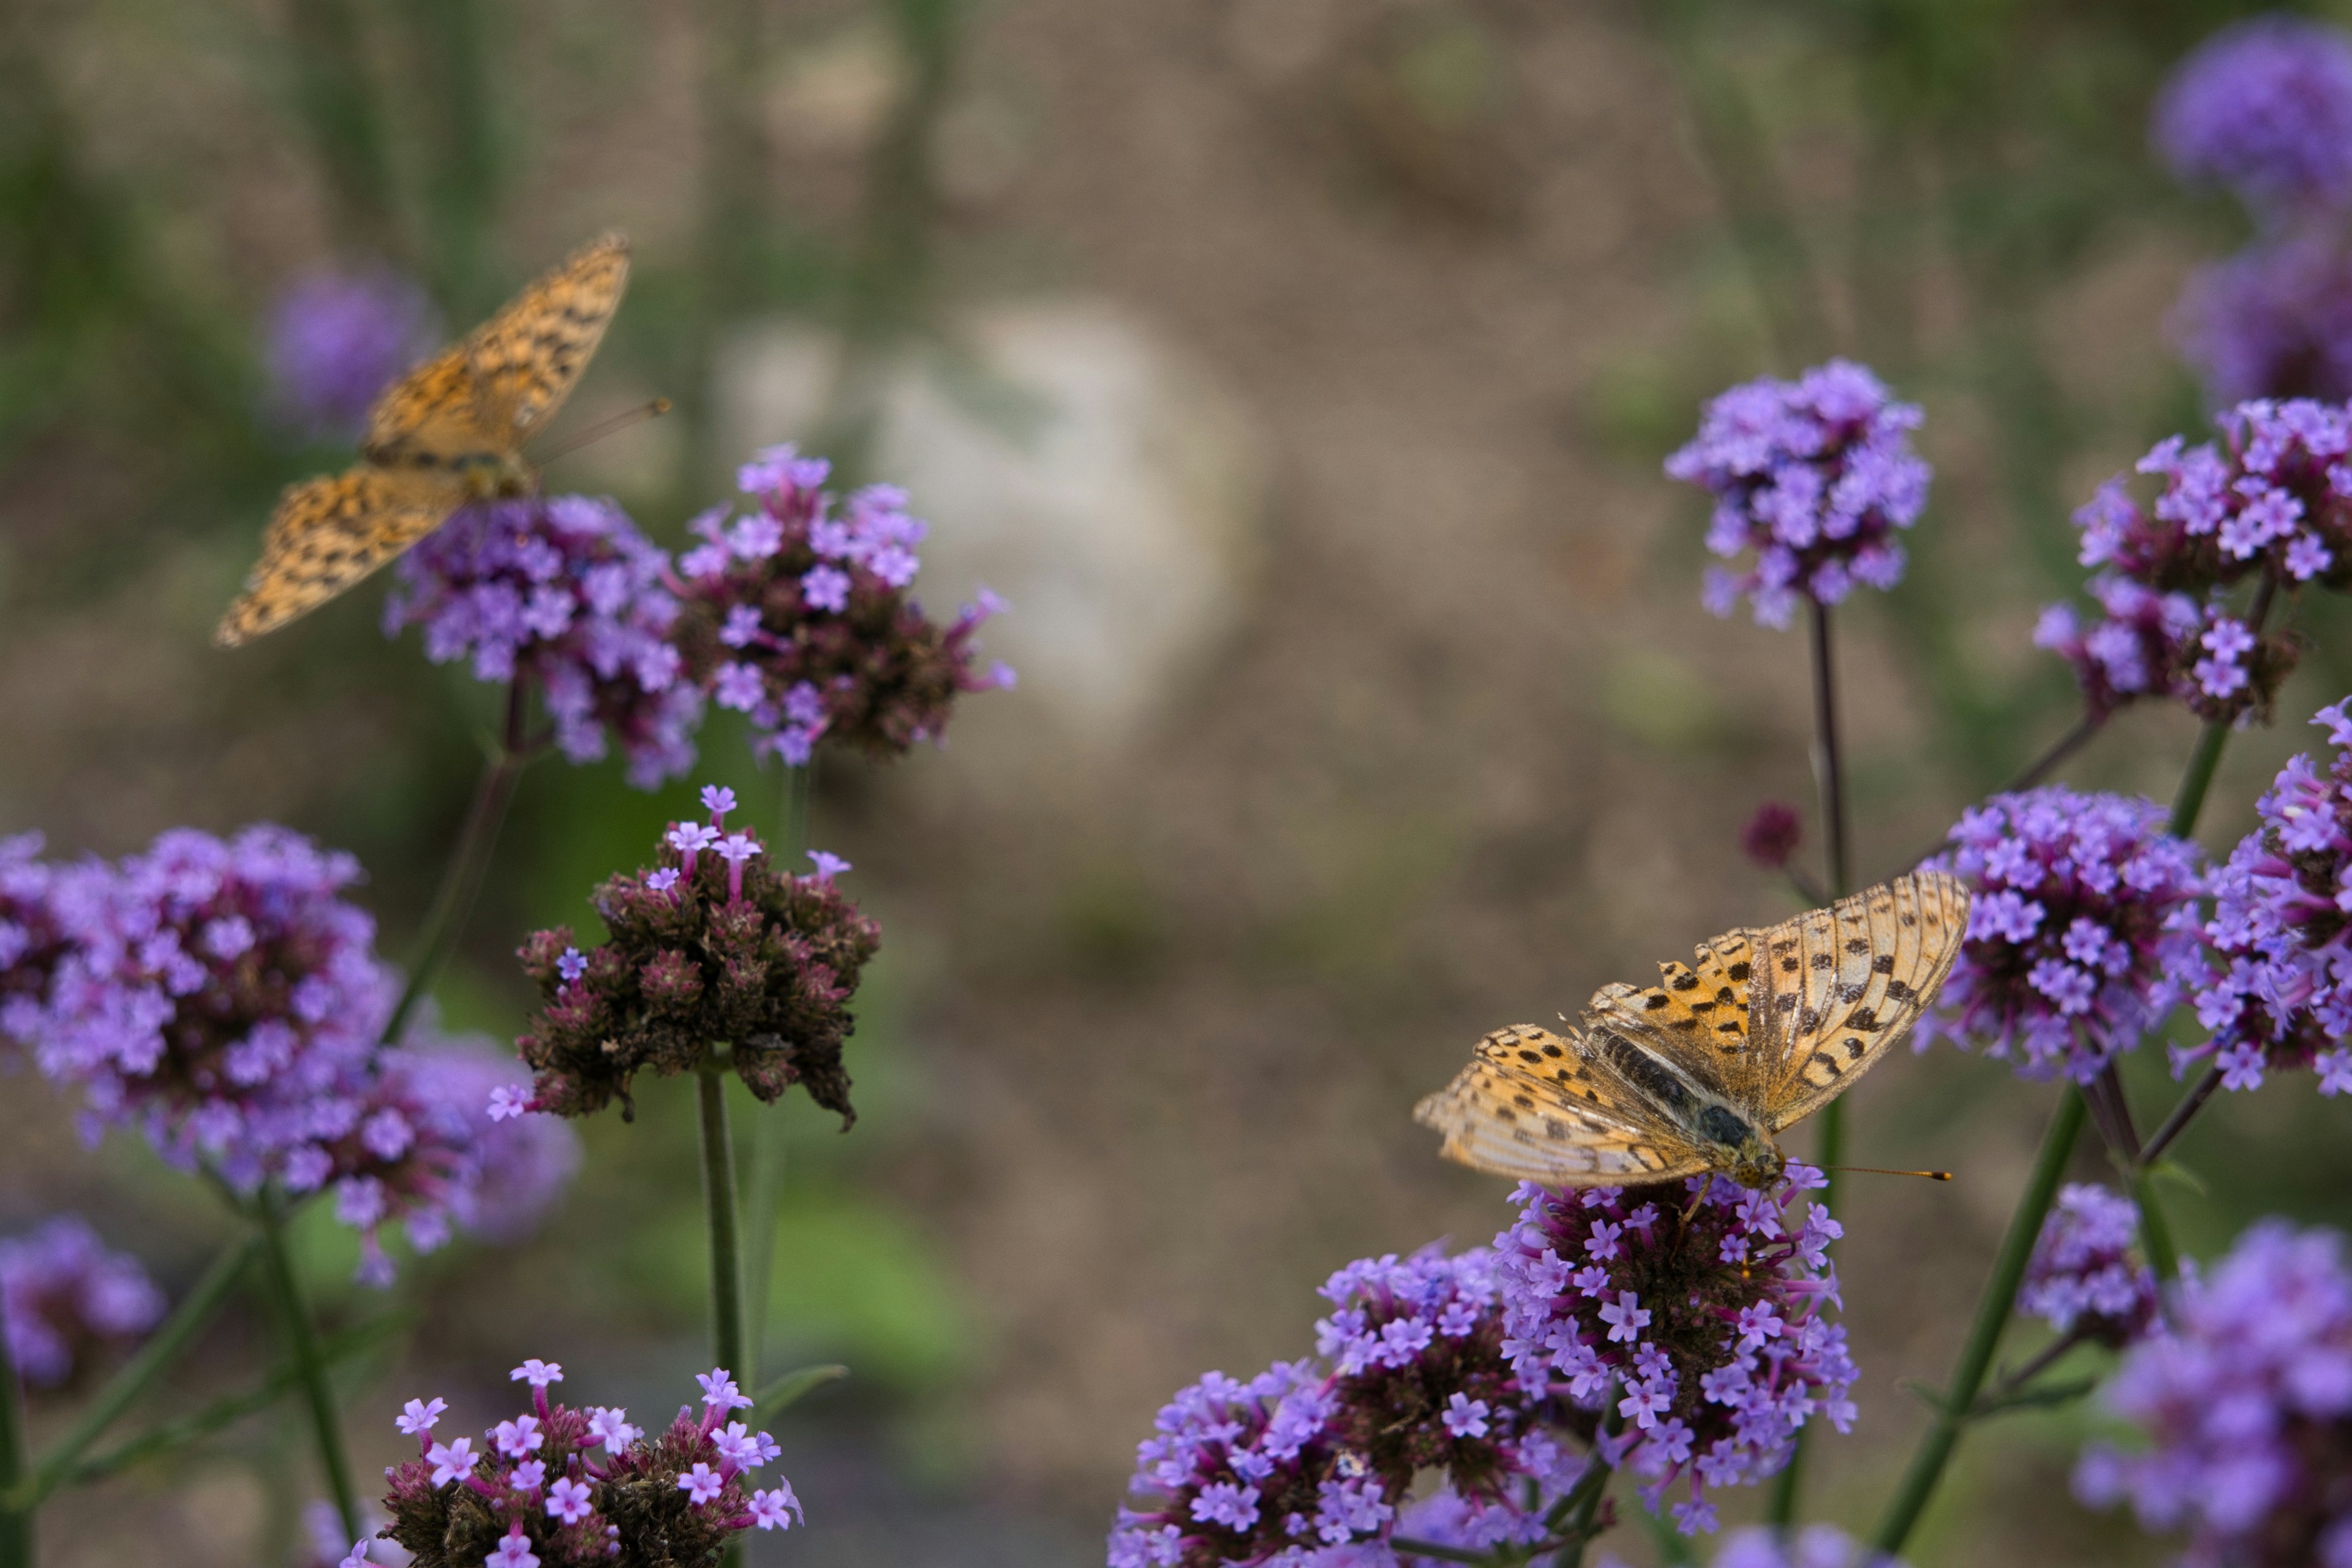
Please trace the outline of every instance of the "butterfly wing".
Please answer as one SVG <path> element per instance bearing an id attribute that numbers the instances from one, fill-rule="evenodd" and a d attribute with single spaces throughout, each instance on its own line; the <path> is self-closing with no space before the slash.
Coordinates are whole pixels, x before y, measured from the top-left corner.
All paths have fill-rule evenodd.
<path id="1" fill-rule="evenodd" d="M 468 455 L 490 457 L 514 448 L 511 437 L 502 438 L 479 420 L 480 384 L 473 364 L 473 338 L 446 348 L 395 382 L 371 406 L 361 452 L 369 463 L 386 468 L 415 468 L 429 473 L 437 468 L 455 471 L 457 459 Z"/>
<path id="2" fill-rule="evenodd" d="M 1563 1036 L 1523 1024 L 1495 1031 L 1480 1041 L 1472 1060 L 1447 1088 L 1421 1100 L 1414 1120 L 1444 1134 L 1443 1156 L 1481 1171 L 1561 1186 L 1587 1186 L 1664 1181 L 1706 1170 L 1707 1161 L 1674 1123 L 1612 1068 L 1605 1053 L 1575 1029 Z"/>
<path id="3" fill-rule="evenodd" d="M 216 646 L 233 647 L 276 629 L 323 605 L 392 559 L 441 522 L 467 498 L 454 478 L 360 466 L 337 476 L 322 476 L 289 488 L 281 497 L 266 531 L 262 556 L 213 636 Z"/>
<path id="4" fill-rule="evenodd" d="M 1970 895 L 1960 881 L 1941 872 L 1911 873 L 1753 935 L 1755 953 L 1750 1013 L 1759 1064 L 1770 1077 L 1760 1105 L 1765 1128 L 1776 1133 L 1835 1098 L 1910 1029 L 1931 1002 L 1958 954 L 1967 926 Z"/>
<path id="5" fill-rule="evenodd" d="M 625 288 L 629 270 L 628 240 L 616 231 L 590 243 L 530 284 L 463 343 L 476 391 L 475 420 L 508 452 L 520 446 L 561 406 L 598 347 Z"/>

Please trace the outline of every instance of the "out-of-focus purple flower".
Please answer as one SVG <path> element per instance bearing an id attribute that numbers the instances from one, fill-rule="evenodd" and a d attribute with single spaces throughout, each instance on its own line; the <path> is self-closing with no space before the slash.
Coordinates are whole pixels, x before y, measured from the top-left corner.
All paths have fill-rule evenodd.
<path id="1" fill-rule="evenodd" d="M 758 1098 L 772 1104 L 794 1082 L 846 1122 L 853 1119 L 840 1047 L 854 1026 L 848 1007 L 864 965 L 879 945 L 879 931 L 825 876 L 793 876 L 773 866 L 754 835 L 721 835 L 716 809 L 711 825 L 676 823 L 657 848 L 658 868 L 610 878 L 591 898 L 610 938 L 583 951 L 568 926 L 535 932 L 519 952 L 526 971 L 540 987 L 544 1007 L 516 1045 L 535 1075 L 529 1109 L 570 1116 L 591 1114 L 617 1096 L 629 1115 L 629 1087 L 636 1072 L 647 1067 L 666 1075 L 699 1068 L 720 1041 L 732 1043 L 727 1060 Z M 585 958 L 584 967 L 572 968 L 565 955 Z"/>
<path id="2" fill-rule="evenodd" d="M 501 683 L 527 675 L 539 688 L 560 749 L 575 763 L 596 761 L 617 742 L 632 784 L 649 789 L 689 768 L 695 754 L 690 734 L 702 715 L 702 693 L 682 675 L 680 654 L 669 637 L 680 606 L 663 583 L 669 562 L 612 501 L 574 495 L 481 504 L 466 509 L 403 556 L 383 611 L 387 636 L 413 624 L 423 626 L 425 653 L 436 663 L 467 658 L 478 679 Z"/>
<path id="3" fill-rule="evenodd" d="M 1336 1310 L 1317 1325 L 1320 1360 L 1279 1363 L 1246 1384 L 1213 1373 L 1179 1394 L 1157 1418 L 1158 1435 L 1139 1445 L 1130 1507 L 1122 1509 L 1108 1547 L 1110 1568 L 1204 1568 L 1229 1563 L 1338 1564 L 1337 1552 L 1362 1568 L 1396 1561 L 1385 1547 L 1417 1472 L 1442 1472 L 1450 1503 L 1420 1507 L 1415 1520 L 1437 1540 L 1533 1542 L 1545 1533 L 1540 1511 L 1528 1507 L 1527 1491 L 1555 1500 L 1586 1468 L 1543 1428 L 1544 1397 L 1524 1398 L 1503 1357 L 1493 1255 L 1482 1249 L 1450 1258 L 1432 1248 L 1402 1261 L 1393 1256 L 1360 1261 L 1337 1272 L 1322 1289 Z"/>
<path id="4" fill-rule="evenodd" d="M 1856 1415 L 1849 1392 L 1857 1373 L 1840 1327 L 1823 1310 L 1837 1301 L 1836 1276 L 1825 1250 L 1842 1230 L 1826 1211 L 1797 1194 L 1826 1184 L 1818 1172 L 1793 1163 L 1777 1190 L 1753 1193 L 1711 1176 L 1650 1189 L 1592 1188 L 1565 1194 L 1522 1183 L 1519 1220 L 1495 1241 L 1504 1311 L 1502 1348 L 1524 1389 L 1548 1388 L 1584 1409 L 1622 1416 L 1622 1431 L 1601 1439 L 1602 1457 L 1644 1479 L 1643 1495 L 1654 1508 L 1673 1483 L 1687 1479 L 1691 1495 L 1674 1512 L 1685 1534 L 1715 1528 L 1709 1489 L 1765 1479 L 1787 1464 L 1798 1430 L 1817 1415 L 1843 1432 Z M 1686 1232 L 1680 1215 L 1695 1196 Z"/>
<path id="5" fill-rule="evenodd" d="M 576 1408 L 551 1402 L 547 1386 L 562 1377 L 531 1378 L 531 1413 L 499 1424 L 487 1434 L 487 1452 L 473 1453 L 470 1438 L 442 1445 L 404 1417 L 394 1425 L 418 1439 L 420 1456 L 386 1470 L 387 1538 L 415 1553 L 414 1568 L 473 1568 L 477 1563 L 535 1563 L 545 1568 L 600 1568 L 613 1562 L 656 1563 L 716 1563 L 730 1539 L 749 1530 L 790 1529 L 801 1511 L 789 1482 L 778 1477 L 773 1489 L 757 1489 L 752 1473 L 777 1452 L 772 1438 L 726 1424 L 726 1405 L 683 1406 L 667 1431 L 649 1436 L 625 1423 L 624 1411 Z"/>
<path id="6" fill-rule="evenodd" d="M 939 738 L 958 694 L 1012 686 L 1009 668 L 978 669 L 977 629 L 1005 605 L 986 589 L 944 629 L 931 623 L 908 594 L 927 525 L 907 512 L 907 495 L 892 486 L 870 486 L 841 499 L 823 489 L 830 468 L 786 446 L 763 451 L 740 472 L 740 486 L 757 510 L 739 519 L 718 508 L 690 525 L 703 542 L 678 560 L 679 594 L 688 607 L 677 637 L 689 673 L 723 707 L 746 712 L 758 734 L 757 749 L 800 766 L 827 738 L 879 757 L 901 754 L 920 740 Z"/>
<path id="7" fill-rule="evenodd" d="M 530 1237 L 556 1204 L 578 1170 L 583 1154 L 577 1133 L 560 1118 L 539 1114 L 492 1115 L 497 1091 L 507 1088 L 512 1100 L 527 1099 L 527 1086 L 520 1081 L 514 1058 L 484 1037 L 466 1036 L 413 1046 L 428 1091 L 437 1102 L 463 1115 L 471 1146 L 475 1179 L 462 1222 L 467 1231 L 495 1244 L 512 1245 Z"/>
<path id="8" fill-rule="evenodd" d="M 2215 34 L 2179 64 L 2158 100 L 2151 137 L 2174 173 L 2184 181 L 2220 183 L 2267 216 L 2339 203 L 2352 193 L 2352 39 L 2339 29 L 2282 14 L 2240 22 Z"/>
<path id="9" fill-rule="evenodd" d="M 2220 408 L 2254 399 L 2307 398 L 2338 404 L 2352 396 L 2352 258 L 2331 236 L 2309 234 L 2255 245 L 2236 256 L 2200 269 L 2190 279 L 2169 326 L 2180 352 L 2201 376 L 2210 404 Z"/>
<path id="10" fill-rule="evenodd" d="M 20 1378 L 29 1386 L 47 1389 L 63 1384 L 102 1349 L 123 1346 L 152 1330 L 165 1311 L 166 1300 L 135 1258 L 107 1248 L 86 1223 L 72 1215 L 51 1218 L 28 1236 L 0 1241 L 0 1324 Z"/>
<path id="11" fill-rule="evenodd" d="M 2131 1201 L 2094 1184 L 2071 1184 L 2064 1187 L 2043 1226 L 2017 1300 L 2018 1310 L 2044 1319 L 2055 1329 L 2119 1349 L 2142 1338 L 2153 1325 L 2158 1301 L 2154 1272 L 2130 1257 L 2138 1215 Z"/>
<path id="12" fill-rule="evenodd" d="M 1921 1020 L 1915 1049 L 1943 1035 L 1964 1046 L 1981 1040 L 1988 1056 L 2018 1061 L 2020 1076 L 2043 1079 L 2062 1073 L 2086 1083 L 2116 1056 L 2131 1049 L 2195 986 L 2201 973 L 2195 901 L 2201 889 L 2196 847 L 2166 833 L 2167 813 L 2152 802 L 2051 786 L 1994 798 L 1965 813 L 1953 834 L 1954 847 L 1926 863 L 1966 879 L 1974 893 L 1967 936 L 1935 1011 Z"/>
<path id="13" fill-rule="evenodd" d="M 1706 405 L 1697 437 L 1666 459 L 1668 476 L 1703 486 L 1717 496 L 1706 547 L 1727 560 L 1752 548 L 1757 561 L 1741 574 L 1710 566 L 1703 597 L 1711 612 L 1727 616 L 1741 595 L 1748 596 L 1758 623 L 1785 628 L 1801 599 L 1839 603 L 1857 582 L 1885 590 L 1900 580 L 1906 559 L 1895 531 L 1910 527 L 1924 508 L 1931 470 L 1911 449 L 1907 433 L 1922 420 L 1917 406 L 1895 402 L 1874 374 L 1860 365 L 1836 359 L 1791 383 L 1765 378 L 1732 388 Z"/>
<path id="14" fill-rule="evenodd" d="M 2175 1072 L 2209 1057 L 2224 1069 L 2223 1086 L 2233 1089 L 2256 1088 L 2269 1068 L 2317 1068 L 2323 1095 L 2352 1091 L 2352 698 L 2317 713 L 2312 722 L 2326 729 L 2337 753 L 2324 774 L 2307 753 L 2293 757 L 2258 804 L 2262 826 L 2239 842 L 2226 864 L 2212 874 L 2213 916 L 2204 929 L 2214 965 L 2195 998 L 2199 1017 L 2210 1037 L 2197 1045 L 2173 1050 Z"/>
<path id="15" fill-rule="evenodd" d="M 1813 1524 L 1788 1532 L 1765 1527 L 1748 1526 L 1728 1532 L 1713 1560 L 1712 1568 L 1903 1568 L 1899 1560 L 1888 1558 L 1828 1524 Z"/>
<path id="16" fill-rule="evenodd" d="M 1802 820 L 1796 808 L 1779 801 L 1767 801 L 1759 805 L 1741 833 L 1741 848 L 1754 863 L 1769 870 L 1784 868 L 1802 838 Z"/>
<path id="17" fill-rule="evenodd" d="M 374 957 L 373 919 L 337 895 L 361 876 L 356 861 L 283 828 L 263 824 L 225 841 L 193 829 L 173 829 L 116 868 L 92 863 L 61 869 L 49 900 L 68 944 L 37 1030 L 37 1060 L 50 1077 L 83 1086 L 87 1132 L 112 1124 L 138 1125 L 167 1161 L 184 1169 L 205 1163 L 242 1191 L 274 1176 L 296 1193 L 316 1190 L 335 1173 L 326 1145 L 354 1131 L 358 1111 L 352 1089 L 367 1082 L 377 1035 L 393 1005 L 391 977 Z"/>
<path id="18" fill-rule="evenodd" d="M 333 1502 L 320 1498 L 305 1505 L 303 1518 L 309 1550 L 296 1556 L 297 1568 L 379 1568 L 405 1554 L 391 1543 L 374 1539 L 385 1521 L 380 1510 L 362 1504 L 362 1536 L 357 1542 L 351 1540 L 343 1529 L 340 1512 Z"/>
<path id="19" fill-rule="evenodd" d="M 36 832 L 0 839 L 0 1069 L 13 1065 L 8 1049 L 27 1045 L 37 1035 L 41 1007 L 48 993 L 50 978 L 67 946 L 49 898 L 57 871 L 39 858 L 43 838 Z"/>
<path id="20" fill-rule="evenodd" d="M 2339 1235 L 2326 1229 L 2300 1232 L 2273 1218 L 2250 1228 L 2207 1279 L 2184 1276 L 2172 1320 L 2129 1350 L 2102 1394 L 2111 1410 L 2146 1433 L 2149 1447 L 2128 1455 L 2103 1444 L 2086 1448 L 2074 1477 L 2077 1495 L 2095 1507 L 2130 1500 L 2144 1528 L 2152 1531 L 2189 1531 L 2188 1562 L 2252 1568 L 2347 1568 L 2352 1562 L 2352 1293 Z"/>
<path id="21" fill-rule="evenodd" d="M 393 380 L 424 357 L 436 343 L 436 319 L 429 300 L 413 281 L 384 267 L 345 274 L 315 273 L 285 290 L 269 312 L 266 361 L 272 403 L 278 412 L 315 438 L 357 435 L 374 399 Z"/>

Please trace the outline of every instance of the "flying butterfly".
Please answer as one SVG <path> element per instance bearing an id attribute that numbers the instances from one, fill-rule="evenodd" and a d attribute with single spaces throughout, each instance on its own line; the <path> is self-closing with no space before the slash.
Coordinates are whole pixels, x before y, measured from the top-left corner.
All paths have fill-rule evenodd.
<path id="1" fill-rule="evenodd" d="M 532 494 L 538 487 L 538 472 L 521 458 L 520 447 L 560 408 L 593 354 L 624 292 L 629 266 L 626 237 L 612 232 L 593 241 L 532 282 L 482 326 L 393 384 L 370 409 L 358 466 L 290 486 L 280 498 L 266 531 L 261 558 L 213 636 L 216 646 L 234 647 L 274 630 L 330 601 L 412 546 L 470 500 Z"/>
<path id="2" fill-rule="evenodd" d="M 1939 872 L 1915 872 L 1764 930 L 1737 929 L 1697 947 L 1695 964 L 1662 963 L 1662 985 L 1645 990 L 1613 983 L 1594 993 L 1578 1027 L 1559 1034 L 1526 1024 L 1489 1033 L 1454 1081 L 1416 1106 L 1415 1120 L 1444 1133 L 1443 1156 L 1479 1170 L 1566 1187 L 1664 1182 L 1713 1170 L 1755 1190 L 1776 1183 L 1787 1163 L 1772 1136 L 1836 1098 L 1911 1028 L 1947 977 L 1966 932 L 1970 896 L 1959 880 Z"/>

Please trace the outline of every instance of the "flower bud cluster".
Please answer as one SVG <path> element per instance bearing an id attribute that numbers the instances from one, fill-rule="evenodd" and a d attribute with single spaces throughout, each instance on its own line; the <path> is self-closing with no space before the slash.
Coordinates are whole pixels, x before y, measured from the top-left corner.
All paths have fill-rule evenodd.
<path id="1" fill-rule="evenodd" d="M 402 558 L 383 613 L 388 637 L 413 624 L 423 626 L 426 656 L 436 664 L 467 657 L 477 679 L 502 684 L 525 676 L 538 687 L 560 750 L 575 763 L 600 760 L 617 742 L 631 783 L 648 789 L 688 770 L 696 755 L 690 736 L 702 713 L 701 691 L 681 675 L 681 657 L 669 637 L 680 607 L 664 584 L 669 561 L 612 501 L 575 495 L 478 504 L 463 510 Z"/>
<path id="2" fill-rule="evenodd" d="M 2118 1055 L 2133 1048 L 2196 984 L 2201 973 L 2197 925 L 2201 882 L 2195 845 L 2168 836 L 2165 810 L 2149 801 L 2051 786 L 1994 798 L 1966 812 L 1952 835 L 1953 847 L 1927 864 L 1967 879 L 1973 895 L 1966 940 L 1933 1012 L 1922 1020 L 1914 1042 L 1921 1049 L 1940 1034 L 1962 1045 L 1983 1040 L 1988 1056 L 2017 1060 L 2020 1076 L 2042 1079 L 2063 1073 L 2085 1083 Z"/>
<path id="3" fill-rule="evenodd" d="M 2070 1184 L 2063 1189 L 2038 1237 L 2016 1302 L 2020 1311 L 2042 1318 L 2058 1331 L 2119 1349 L 2144 1337 L 2156 1321 L 2158 1294 L 2154 1272 L 2130 1257 L 2138 1215 L 2131 1201 L 2094 1184 Z"/>
<path id="4" fill-rule="evenodd" d="M 756 1489 L 751 1473 L 777 1457 L 778 1447 L 766 1432 L 751 1432 L 732 1415 L 751 1405 L 724 1368 L 699 1376 L 703 1408 L 682 1407 L 667 1430 L 652 1434 L 629 1423 L 622 1408 L 573 1408 L 550 1401 L 547 1387 L 562 1380 L 562 1366 L 530 1359 L 509 1374 L 531 1385 L 531 1411 L 489 1428 L 479 1449 L 465 1436 L 444 1443 L 434 1436 L 446 1402 L 411 1399 L 394 1425 L 418 1442 L 418 1457 L 386 1469 L 387 1538 L 414 1553 L 414 1568 L 584 1568 L 612 1563 L 716 1563 L 729 1541 L 749 1530 L 787 1530 L 801 1520 L 801 1507 L 788 1480 Z M 353 1546 L 346 1568 L 366 1568 L 370 1540 Z"/>
<path id="5" fill-rule="evenodd" d="M 689 671 L 720 707 L 746 713 L 758 734 L 757 749 L 802 765 L 825 738 L 876 756 L 894 756 L 942 733 L 955 698 L 961 693 L 1011 687 L 1013 672 L 1002 664 L 979 671 L 975 632 L 1003 604 L 985 591 L 945 629 L 931 623 L 909 595 L 927 525 L 908 513 L 906 493 L 889 486 L 868 486 L 840 500 L 824 489 L 829 465 L 782 446 L 761 453 L 740 471 L 740 486 L 753 506 L 747 516 L 719 508 L 690 525 L 704 543 L 679 557 L 677 574 L 688 614 L 677 633 Z"/>
<path id="6" fill-rule="evenodd" d="M 0 1327 L 19 1377 L 31 1388 L 52 1388 L 64 1384 L 104 1348 L 124 1346 L 152 1329 L 165 1311 L 165 1299 L 135 1258 L 107 1248 L 87 1224 L 73 1215 L 51 1218 L 26 1237 L 0 1241 Z"/>
<path id="7" fill-rule="evenodd" d="M 1673 1511 L 1685 1534 L 1716 1528 L 1708 1489 L 1759 1481 L 1786 1465 L 1799 1430 L 1817 1415 L 1844 1432 L 1856 1413 L 1848 1393 L 1857 1375 L 1842 1327 L 1830 1322 L 1824 1310 L 1838 1303 L 1835 1272 L 1825 1253 L 1842 1229 L 1826 1210 L 1798 1196 L 1827 1184 L 1817 1171 L 1793 1163 L 1779 1188 L 1757 1193 L 1712 1176 L 1657 1186 L 1560 1192 L 1522 1183 L 1519 1220 L 1495 1241 L 1503 1308 L 1504 1350 L 1524 1390 L 1550 1392 L 1611 1421 L 1598 1441 L 1604 1459 L 1641 1476 L 1653 1507 L 1676 1479 L 1688 1479 L 1690 1496 Z"/>
<path id="8" fill-rule="evenodd" d="M 879 945 L 879 931 L 833 883 L 846 863 L 819 853 L 814 875 L 800 876 L 772 867 L 757 834 L 725 828 L 733 792 L 714 785 L 703 791 L 709 824 L 674 823 L 656 851 L 656 868 L 608 879 L 591 899 L 609 937 L 583 952 L 569 927 L 537 931 L 520 951 L 525 971 L 539 985 L 544 1004 L 517 1047 L 536 1075 L 529 1100 L 502 1102 L 499 1110 L 589 1115 L 618 1097 L 628 1114 L 630 1083 L 644 1068 L 670 1075 L 726 1062 L 762 1102 L 775 1102 L 794 1082 L 846 1122 L 854 1118 L 840 1049 L 855 1023 L 847 1008 L 864 967 Z"/>

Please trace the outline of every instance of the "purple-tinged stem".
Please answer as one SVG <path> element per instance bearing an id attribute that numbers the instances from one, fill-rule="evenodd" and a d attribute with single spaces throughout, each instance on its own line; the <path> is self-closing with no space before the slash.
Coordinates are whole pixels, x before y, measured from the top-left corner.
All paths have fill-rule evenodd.
<path id="1" fill-rule="evenodd" d="M 2221 1087 L 2224 1075 L 2221 1067 L 2210 1064 L 2189 1091 L 2176 1106 L 2138 1154 L 2138 1163 L 2143 1166 L 2152 1165 L 2161 1159 L 2189 1122 Z"/>
<path id="2" fill-rule="evenodd" d="M 365 1532 L 332 1390 L 313 1323 L 286 1239 L 283 1215 L 276 1192 L 265 1188 L 252 1206 L 261 1229 L 268 1285 L 280 1311 L 293 1362 L 308 1405 L 321 1468 L 346 1537 L 356 1542 Z"/>

